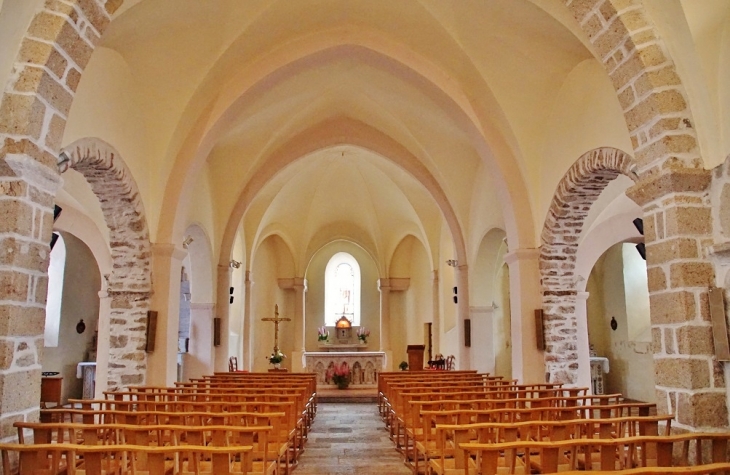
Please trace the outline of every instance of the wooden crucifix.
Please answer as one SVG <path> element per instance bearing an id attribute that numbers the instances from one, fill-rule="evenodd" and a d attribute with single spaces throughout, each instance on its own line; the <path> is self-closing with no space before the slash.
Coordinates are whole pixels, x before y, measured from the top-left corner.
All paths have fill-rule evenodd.
<path id="1" fill-rule="evenodd" d="M 275 337 L 274 354 L 279 350 L 278 343 L 279 327 L 279 323 L 285 321 L 291 321 L 291 318 L 279 318 L 278 303 L 275 306 L 275 316 L 272 318 L 262 318 L 262 321 L 267 321 L 274 322 L 275 328 Z"/>

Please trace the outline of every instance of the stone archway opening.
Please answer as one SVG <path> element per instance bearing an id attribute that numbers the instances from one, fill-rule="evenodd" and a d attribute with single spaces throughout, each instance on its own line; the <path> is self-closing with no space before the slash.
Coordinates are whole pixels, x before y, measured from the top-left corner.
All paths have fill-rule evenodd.
<path id="1" fill-rule="evenodd" d="M 634 179 L 634 160 L 627 154 L 614 148 L 599 148 L 582 155 L 565 175 L 559 184 L 550 207 L 542 235 L 542 245 L 539 261 L 542 290 L 543 322 L 544 326 L 546 374 L 548 381 L 575 385 L 578 380 L 579 359 L 578 354 L 578 326 L 576 316 L 576 300 L 577 294 L 575 268 L 579 239 L 591 206 L 610 181 L 622 174 Z"/>
<path id="2" fill-rule="evenodd" d="M 101 308 L 109 313 L 99 317 L 108 319 L 100 326 L 109 332 L 100 332 L 100 338 L 108 341 L 108 358 L 106 370 L 99 366 L 98 371 L 105 371 L 107 390 L 115 390 L 131 385 L 144 384 L 146 375 L 146 356 L 145 351 L 147 314 L 151 292 L 150 244 L 144 209 L 137 187 L 130 172 L 115 149 L 99 139 L 81 139 L 67 146 L 63 151 L 69 159 L 61 168 L 62 173 L 68 169 L 74 169 L 85 177 L 99 201 L 109 232 L 109 243 L 112 259 L 112 272 L 105 277 L 106 287 L 102 289 L 102 299 L 109 299 Z"/>

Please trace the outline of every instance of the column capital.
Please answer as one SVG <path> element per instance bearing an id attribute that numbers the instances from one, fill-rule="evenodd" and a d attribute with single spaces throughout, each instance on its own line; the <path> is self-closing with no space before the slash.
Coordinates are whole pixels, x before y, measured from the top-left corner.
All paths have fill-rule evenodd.
<path id="1" fill-rule="evenodd" d="M 504 261 L 509 265 L 513 264 L 520 261 L 533 260 L 537 261 L 539 259 L 540 251 L 539 249 L 517 249 L 508 253 L 504 257 Z"/>
<path id="2" fill-rule="evenodd" d="M 585 291 L 580 291 L 576 292 L 576 299 L 579 300 L 583 300 L 583 301 L 587 300 L 590 294 L 589 292 Z"/>
<path id="3" fill-rule="evenodd" d="M 389 291 L 391 286 L 390 279 L 386 278 L 381 278 L 377 280 L 378 284 L 378 290 L 382 292 L 383 291 Z"/>
<path id="4" fill-rule="evenodd" d="M 709 186 L 712 180 L 711 170 L 683 168 L 667 168 L 656 174 L 646 175 L 638 182 L 626 190 L 626 195 L 640 206 L 644 206 L 652 202 L 659 200 L 668 194 L 673 193 L 700 192 L 706 190 Z"/>
<path id="5" fill-rule="evenodd" d="M 47 166 L 26 154 L 7 154 L 4 158 L 5 161 L 17 176 L 28 183 L 49 193 L 55 195 L 62 186 L 63 182 L 59 172 Z"/>

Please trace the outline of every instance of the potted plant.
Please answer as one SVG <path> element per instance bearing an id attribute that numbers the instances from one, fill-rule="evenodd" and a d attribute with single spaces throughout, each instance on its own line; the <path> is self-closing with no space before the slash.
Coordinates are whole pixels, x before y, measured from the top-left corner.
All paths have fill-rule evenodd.
<path id="1" fill-rule="evenodd" d="M 275 369 L 279 369 L 282 361 L 287 357 L 278 349 L 271 354 L 268 358 L 270 364 L 273 364 Z"/>
<path id="2" fill-rule="evenodd" d="M 365 344 L 367 343 L 367 339 L 371 332 L 364 327 L 360 327 L 357 332 L 358 339 L 363 343 Z"/>
<path id="3" fill-rule="evenodd" d="M 328 341 L 329 333 L 325 326 L 322 326 L 318 328 L 318 341 L 320 342 L 324 342 L 326 343 Z"/>
<path id="4" fill-rule="evenodd" d="M 406 361 L 402 361 L 399 365 L 400 370 L 402 371 L 406 371 L 408 368 L 408 364 Z"/>
<path id="5" fill-rule="evenodd" d="M 338 366 L 336 365 L 328 370 L 327 378 L 337 385 L 338 389 L 346 389 L 349 385 L 351 378 L 351 372 L 349 366 L 346 362 L 342 362 L 342 364 Z"/>

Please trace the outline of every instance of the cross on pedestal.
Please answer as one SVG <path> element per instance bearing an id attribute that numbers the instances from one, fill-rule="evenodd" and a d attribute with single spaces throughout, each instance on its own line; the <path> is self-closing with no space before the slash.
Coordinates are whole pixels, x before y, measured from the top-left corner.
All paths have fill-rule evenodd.
<path id="1" fill-rule="evenodd" d="M 278 343 L 279 327 L 279 323 L 285 321 L 291 321 L 291 318 L 279 318 L 278 303 L 275 306 L 275 316 L 272 318 L 262 318 L 262 321 L 267 321 L 274 322 L 275 328 L 275 337 L 274 354 L 279 350 Z"/>

